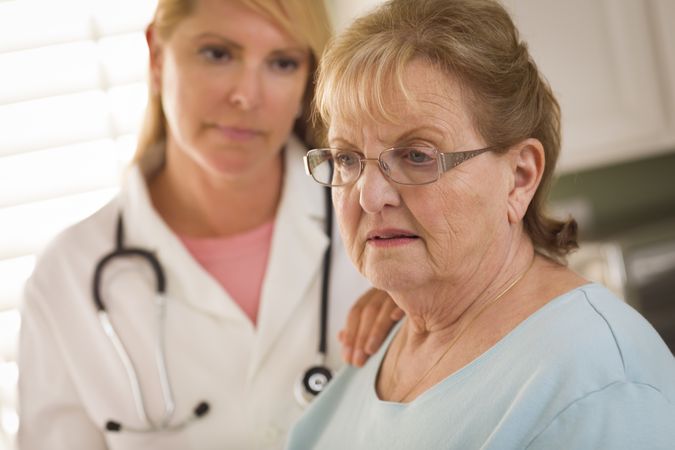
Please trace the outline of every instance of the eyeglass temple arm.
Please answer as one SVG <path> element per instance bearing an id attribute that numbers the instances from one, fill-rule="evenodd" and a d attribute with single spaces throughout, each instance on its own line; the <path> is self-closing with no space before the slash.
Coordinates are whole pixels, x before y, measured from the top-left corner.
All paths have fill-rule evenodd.
<path id="1" fill-rule="evenodd" d="M 306 175 L 308 176 L 312 176 L 309 164 L 309 160 L 307 155 L 304 155 L 303 158 L 303 163 Z"/>
<path id="2" fill-rule="evenodd" d="M 442 171 L 445 172 L 451 169 L 472 158 L 488 151 L 492 151 L 500 148 L 493 146 L 475 150 L 459 152 L 439 153 L 440 158 L 442 167 Z"/>

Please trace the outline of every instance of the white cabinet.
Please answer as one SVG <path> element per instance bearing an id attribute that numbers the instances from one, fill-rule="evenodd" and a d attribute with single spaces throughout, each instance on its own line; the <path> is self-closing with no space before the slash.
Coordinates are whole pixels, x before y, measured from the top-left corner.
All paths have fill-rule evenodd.
<path id="1" fill-rule="evenodd" d="M 675 149 L 675 78 L 672 28 L 675 23 L 675 3 L 670 0 L 504 0 L 541 70 L 549 81 L 561 104 L 563 116 L 563 147 L 558 172 L 565 172 L 633 159 Z"/>
<path id="2" fill-rule="evenodd" d="M 557 172 L 567 172 L 635 159 L 675 150 L 675 0 L 503 0 L 528 44 L 536 62 L 550 83 L 561 104 L 563 116 L 563 148 Z M 352 16 L 378 4 L 378 0 L 362 1 L 334 0 L 333 7 L 338 27 L 344 26 Z"/>
<path id="3" fill-rule="evenodd" d="M 326 0 L 330 10 L 335 28 L 338 32 L 345 28 L 354 18 L 367 12 L 384 1 L 380 0 Z"/>

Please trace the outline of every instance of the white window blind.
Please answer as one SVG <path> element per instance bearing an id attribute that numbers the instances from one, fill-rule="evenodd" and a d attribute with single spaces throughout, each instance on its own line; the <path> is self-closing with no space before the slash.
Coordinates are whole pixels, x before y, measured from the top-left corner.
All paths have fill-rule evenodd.
<path id="1" fill-rule="evenodd" d="M 18 423 L 16 411 L 18 369 L 16 364 L 17 342 L 20 320 L 18 309 L 24 282 L 29 277 L 41 248 L 62 229 L 94 212 L 116 193 L 121 172 L 131 158 L 146 101 L 147 51 L 143 33 L 156 5 L 156 0 L 0 0 L 0 450 L 13 449 Z"/>

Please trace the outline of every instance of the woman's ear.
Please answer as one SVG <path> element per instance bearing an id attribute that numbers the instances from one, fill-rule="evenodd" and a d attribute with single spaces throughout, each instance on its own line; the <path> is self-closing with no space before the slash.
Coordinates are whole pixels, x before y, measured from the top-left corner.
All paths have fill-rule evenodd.
<path id="1" fill-rule="evenodd" d="M 513 186 L 508 196 L 508 221 L 513 224 L 520 222 L 523 218 L 531 201 L 535 194 L 540 183 L 545 167 L 545 154 L 542 143 L 537 139 L 529 138 L 519 143 L 512 147 L 509 153 L 513 178 Z"/>
<path id="2" fill-rule="evenodd" d="M 146 29 L 145 34 L 149 52 L 149 64 L 151 88 L 153 95 L 158 95 L 161 90 L 162 55 L 162 47 L 156 34 L 154 24 L 150 23 Z"/>

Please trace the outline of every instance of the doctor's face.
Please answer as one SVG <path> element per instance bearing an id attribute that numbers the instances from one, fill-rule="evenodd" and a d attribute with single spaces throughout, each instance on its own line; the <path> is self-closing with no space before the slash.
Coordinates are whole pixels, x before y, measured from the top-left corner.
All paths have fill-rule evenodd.
<path id="1" fill-rule="evenodd" d="M 507 159 L 488 151 L 442 174 L 436 182 L 424 185 L 406 186 L 394 183 L 384 176 L 375 162 L 367 161 L 359 179 L 353 184 L 332 189 L 337 216 L 344 241 L 351 258 L 361 272 L 376 287 L 395 293 L 440 283 L 457 283 L 470 278 L 479 263 L 497 244 L 508 239 L 507 201 L 509 186 Z M 409 100 L 398 90 L 393 89 L 385 105 L 395 121 L 373 120 L 369 115 L 358 111 L 348 117 L 333 117 L 330 125 L 328 138 L 330 147 L 361 151 L 367 158 L 377 159 L 382 151 L 394 147 L 431 147 L 443 152 L 474 150 L 486 147 L 486 143 L 475 130 L 459 84 L 451 77 L 425 62 L 412 61 L 406 70 L 404 80 L 410 94 Z"/>
<path id="2" fill-rule="evenodd" d="M 307 82 L 310 63 L 309 47 L 296 41 L 277 24 L 235 0 L 202 0 L 196 2 L 194 11 L 180 22 L 167 41 L 161 42 L 156 36 L 151 45 L 151 68 L 154 87 L 161 93 L 167 125 L 168 149 L 184 152 L 201 167 L 210 173 L 228 177 L 235 177 L 266 170 L 277 156 L 288 137 L 300 109 Z"/>

